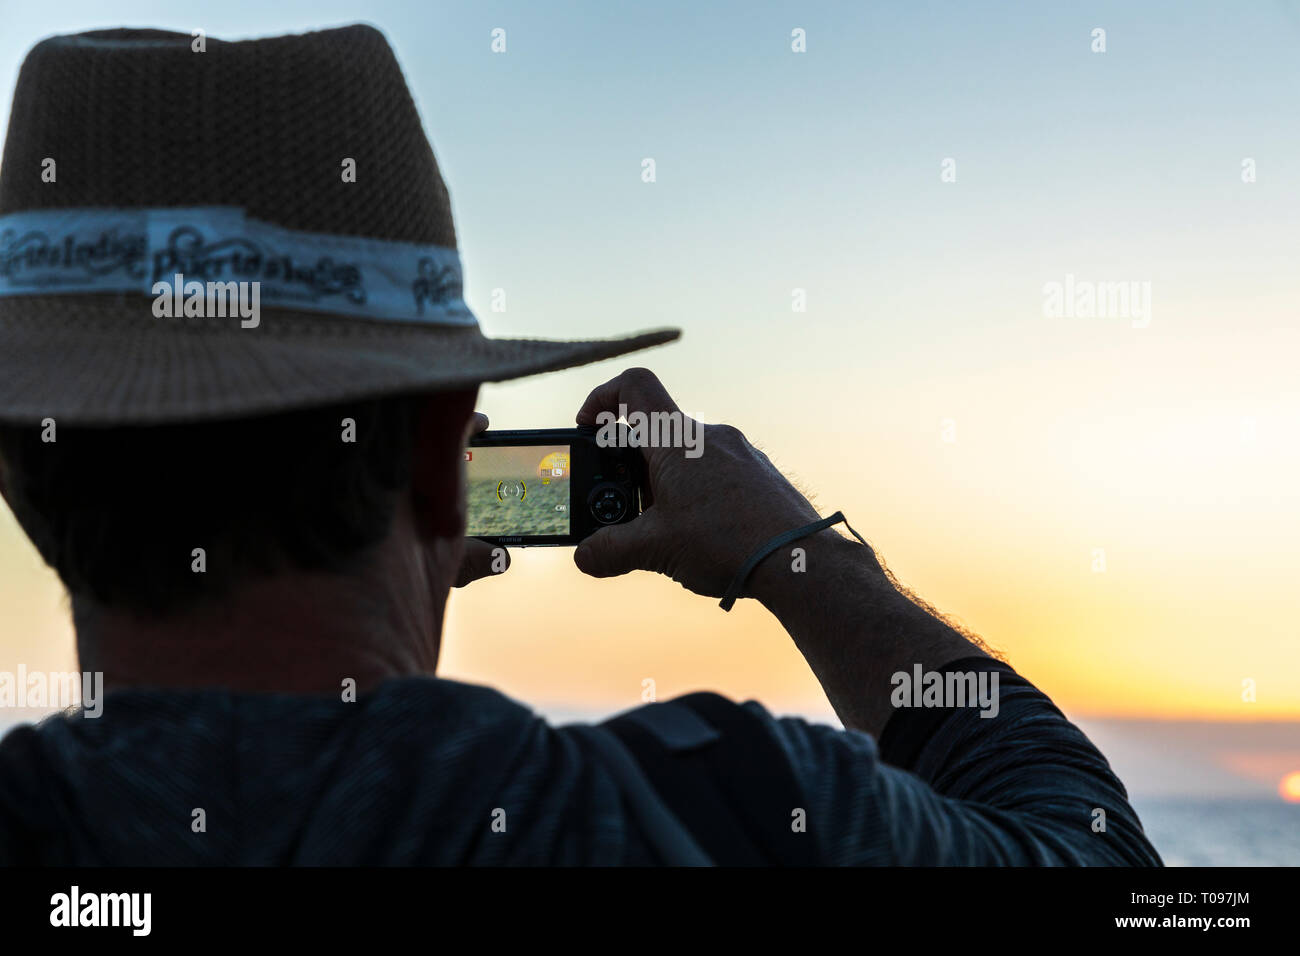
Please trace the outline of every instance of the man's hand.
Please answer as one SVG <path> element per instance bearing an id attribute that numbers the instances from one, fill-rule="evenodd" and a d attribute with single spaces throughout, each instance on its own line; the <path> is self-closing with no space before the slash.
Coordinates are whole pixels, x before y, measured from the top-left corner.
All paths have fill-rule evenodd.
<path id="1" fill-rule="evenodd" d="M 495 545 L 476 538 L 466 538 L 461 565 L 453 586 L 459 588 L 481 578 L 504 572 L 510 561 L 508 552 L 502 545 Z M 475 412 L 472 416 L 466 431 L 465 444 L 472 437 L 486 430 L 489 426 L 489 418 L 481 413 Z"/>
<path id="2" fill-rule="evenodd" d="M 891 714 L 891 675 L 919 664 L 930 669 L 983 651 L 893 585 L 870 548 L 848 540 L 829 528 L 791 544 L 805 550 L 805 564 L 797 574 L 789 560 L 789 551 L 779 549 L 757 565 L 742 592 L 758 598 L 780 621 L 810 665 L 845 726 L 878 735 Z M 719 597 L 752 551 L 775 536 L 817 521 L 819 516 L 810 504 L 738 430 L 728 425 L 705 426 L 702 456 L 690 460 L 680 448 L 644 448 L 652 504 L 634 521 L 601 529 L 578 546 L 574 560 L 583 572 L 602 578 L 641 569 L 664 573 L 698 594 Z M 627 406 L 627 413 L 680 411 L 656 377 L 646 369 L 632 369 L 593 390 L 577 415 L 579 425 L 597 425 L 597 415 Z"/>
<path id="3" fill-rule="evenodd" d="M 703 425 L 702 455 L 687 459 L 682 448 L 644 448 L 651 504 L 634 522 L 602 528 L 577 546 L 575 561 L 582 572 L 598 577 L 621 575 L 636 569 L 663 573 L 695 593 L 719 598 L 752 551 L 772 537 L 818 520 L 819 516 L 807 500 L 740 431 L 729 425 Z M 630 413 L 681 412 L 654 374 L 643 368 L 628 370 L 593 390 L 578 413 L 577 424 L 593 426 L 602 411 L 617 415 L 621 404 Z"/>

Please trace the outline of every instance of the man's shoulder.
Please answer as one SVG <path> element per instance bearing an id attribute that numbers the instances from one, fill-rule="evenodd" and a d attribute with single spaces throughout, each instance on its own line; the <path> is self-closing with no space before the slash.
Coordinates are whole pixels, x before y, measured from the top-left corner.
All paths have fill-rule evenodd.
<path id="1" fill-rule="evenodd" d="M 731 865 L 758 865 L 770 863 L 816 863 L 821 849 L 800 823 L 807 804 L 806 785 L 778 722 L 757 702 L 738 703 L 716 693 L 702 692 L 636 707 L 604 722 L 600 727 L 615 736 L 643 772 L 651 788 L 686 829 L 711 861 Z"/>
<path id="2" fill-rule="evenodd" d="M 506 718 L 540 720 L 539 716 L 527 705 L 490 686 L 437 677 L 405 677 L 387 680 L 363 698 L 367 709 L 380 713 L 390 709 L 406 711 L 415 708 L 423 709 L 437 721 L 478 723 Z"/>
<path id="3" fill-rule="evenodd" d="M 721 742 L 724 738 L 739 739 L 755 733 L 769 736 L 773 734 L 777 720 L 757 701 L 738 702 L 718 693 L 701 690 L 662 701 L 653 701 L 618 713 L 601 722 L 603 726 L 621 733 L 621 728 L 634 728 L 650 736 L 667 749 L 674 751 L 689 751 Z"/>
<path id="4" fill-rule="evenodd" d="M 13 751 L 39 740 L 68 736 L 82 738 L 107 733 L 164 732 L 174 727 L 191 729 L 206 722 L 272 723 L 302 721 L 317 723 L 352 717 L 383 722 L 387 718 L 407 718 L 417 710 L 426 724 L 479 724 L 541 719 L 528 707 L 492 687 L 434 677 L 414 676 L 392 678 L 361 692 L 344 680 L 337 694 L 250 693 L 219 689 L 150 688 L 115 690 L 104 697 L 100 714 L 88 714 L 78 709 L 48 715 L 36 723 L 17 724 L 0 735 L 0 750 Z"/>

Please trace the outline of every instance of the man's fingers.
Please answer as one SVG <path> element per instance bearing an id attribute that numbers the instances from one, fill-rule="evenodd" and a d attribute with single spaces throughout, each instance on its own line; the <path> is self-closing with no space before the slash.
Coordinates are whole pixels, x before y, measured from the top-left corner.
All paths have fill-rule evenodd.
<path id="1" fill-rule="evenodd" d="M 508 568 L 510 562 L 509 553 L 504 547 L 475 538 L 467 538 L 465 542 L 462 561 L 454 587 L 460 588 L 478 579 L 502 573 Z"/>
<path id="2" fill-rule="evenodd" d="M 622 575 L 634 570 L 655 570 L 653 552 L 657 527 L 657 514 L 652 510 L 648 510 L 631 522 L 601 528 L 580 543 L 575 550 L 574 561 L 581 572 L 599 578 Z"/>
<path id="3" fill-rule="evenodd" d="M 599 386 L 590 393 L 576 416 L 578 425 L 596 425 L 599 413 L 608 411 L 617 414 L 620 405 L 626 405 L 628 412 L 678 411 L 678 407 L 654 373 L 644 368 L 632 368 Z"/>
<path id="4" fill-rule="evenodd" d="M 470 438 L 487 430 L 489 426 L 489 420 L 487 416 L 480 412 L 474 412 L 468 422 L 465 436 L 466 442 Z"/>

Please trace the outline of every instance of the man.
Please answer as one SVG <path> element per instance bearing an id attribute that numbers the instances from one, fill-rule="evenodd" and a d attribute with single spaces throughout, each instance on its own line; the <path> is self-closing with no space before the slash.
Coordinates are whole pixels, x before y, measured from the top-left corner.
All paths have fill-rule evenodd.
<path id="1" fill-rule="evenodd" d="M 600 725 L 556 728 L 496 691 L 435 678 L 447 591 L 492 573 L 490 548 L 465 539 L 465 436 L 488 423 L 473 413 L 478 384 L 584 363 L 671 340 L 672 330 L 599 343 L 486 340 L 463 304 L 449 201 L 393 55 L 376 30 L 352 28 L 194 49 L 189 37 L 152 31 L 108 31 L 44 41 L 30 53 L 18 80 L 0 187 L 0 489 L 26 532 L 69 589 L 82 670 L 104 673 L 103 716 L 65 715 L 13 731 L 0 742 L 0 862 L 91 864 L 749 864 L 1159 864 L 1118 781 L 1095 748 L 1040 692 L 896 586 L 866 544 L 840 536 L 734 427 L 708 426 L 700 458 L 669 447 L 645 450 L 653 506 L 632 522 L 603 529 L 576 548 L 577 568 L 598 577 L 653 570 L 704 596 L 740 593 L 760 601 L 791 634 L 848 730 L 816 726 L 706 694 L 640 708 Z M 633 368 L 592 391 L 576 417 L 583 425 L 613 410 L 678 411 L 653 373 Z M 901 677 L 937 675 L 937 687 L 992 690 L 981 702 L 898 693 Z M 213 281 L 239 282 L 239 311 L 214 308 Z M 807 570 L 795 575 L 774 547 L 797 539 Z"/>

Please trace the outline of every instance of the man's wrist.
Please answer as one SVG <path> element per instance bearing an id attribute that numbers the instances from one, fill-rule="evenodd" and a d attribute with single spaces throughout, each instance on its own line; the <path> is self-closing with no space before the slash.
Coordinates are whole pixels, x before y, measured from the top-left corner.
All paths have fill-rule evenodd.
<path id="1" fill-rule="evenodd" d="M 837 589 L 886 586 L 892 591 L 892 586 L 869 547 L 841 535 L 833 526 L 777 549 L 756 565 L 742 593 L 758 600 L 772 613 L 782 619 L 810 601 L 834 599 Z"/>

